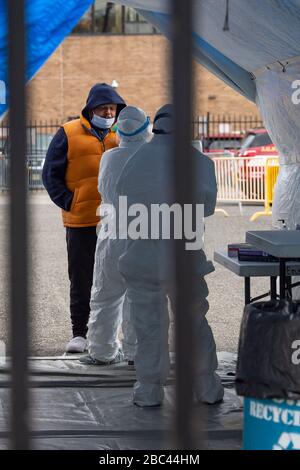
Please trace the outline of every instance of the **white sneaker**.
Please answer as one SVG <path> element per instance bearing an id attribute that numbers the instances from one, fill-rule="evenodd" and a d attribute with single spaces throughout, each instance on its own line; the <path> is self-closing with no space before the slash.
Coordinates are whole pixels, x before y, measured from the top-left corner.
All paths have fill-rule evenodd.
<path id="1" fill-rule="evenodd" d="M 69 353 L 83 353 L 86 349 L 87 351 L 87 341 L 84 337 L 78 336 L 76 336 L 70 340 L 66 347 L 66 352 Z"/>

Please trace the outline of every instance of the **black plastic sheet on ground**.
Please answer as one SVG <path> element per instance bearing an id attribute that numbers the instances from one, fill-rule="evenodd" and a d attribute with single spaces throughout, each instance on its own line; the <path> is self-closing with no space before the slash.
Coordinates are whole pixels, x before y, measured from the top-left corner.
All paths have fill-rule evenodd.
<path id="1" fill-rule="evenodd" d="M 159 408 L 144 409 L 132 405 L 132 386 L 135 380 L 135 370 L 123 364 L 106 367 L 80 365 L 76 360 L 66 358 L 52 359 L 36 359 L 31 361 L 31 381 L 32 445 L 33 449 L 95 450 L 172 449 L 172 434 L 175 400 L 172 370 L 167 387 L 164 405 Z M 206 449 L 237 449 L 241 448 L 242 430 L 242 400 L 235 394 L 234 387 L 236 355 L 228 353 L 219 353 L 219 372 L 226 389 L 224 402 L 213 406 L 195 404 L 195 420 L 201 419 L 202 431 L 199 438 Z M 6 449 L 8 445 L 9 423 L 9 377 L 7 369 L 3 364 L 0 375 L 0 449 Z"/>

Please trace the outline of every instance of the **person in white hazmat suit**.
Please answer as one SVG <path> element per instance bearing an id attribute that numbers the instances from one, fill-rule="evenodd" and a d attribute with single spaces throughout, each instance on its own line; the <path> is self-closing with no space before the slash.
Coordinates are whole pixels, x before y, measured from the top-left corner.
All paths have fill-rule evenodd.
<path id="1" fill-rule="evenodd" d="M 133 360 L 136 340 L 134 331 L 129 318 L 128 306 L 125 293 L 126 289 L 125 282 L 117 268 L 119 256 L 124 252 L 126 240 L 118 238 L 118 196 L 116 192 L 116 183 L 125 164 L 143 143 L 150 138 L 149 126 L 150 121 L 143 110 L 132 106 L 128 106 L 120 112 L 117 123 L 117 132 L 120 139 L 120 145 L 104 153 L 100 164 L 98 188 L 102 198 L 100 209 L 101 220 L 96 247 L 93 282 L 90 305 L 91 309 L 87 335 L 89 355 L 79 360 L 84 364 L 105 365 L 120 362 L 126 358 L 130 364 Z M 123 340 L 121 347 L 118 335 L 122 322 Z M 116 232 L 111 239 L 108 227 L 116 227 Z"/>
<path id="2" fill-rule="evenodd" d="M 163 386 L 167 379 L 170 367 L 168 341 L 169 315 L 167 301 L 168 297 L 174 312 L 174 292 L 171 281 L 174 274 L 172 242 L 162 239 L 148 239 L 141 227 L 141 238 L 129 236 L 124 254 L 120 257 L 119 268 L 126 280 L 131 319 L 135 328 L 137 343 L 135 362 L 137 381 L 134 386 L 133 401 L 138 406 L 157 406 L 163 403 L 164 391 Z M 118 194 L 127 196 L 128 207 L 135 207 L 142 212 L 145 205 L 150 212 L 152 205 L 175 202 L 172 194 L 173 178 L 172 170 L 174 166 L 172 152 L 172 105 L 166 105 L 157 111 L 153 125 L 154 136 L 150 142 L 143 145 L 125 165 L 117 185 Z M 188 358 L 196 363 L 196 379 L 195 394 L 198 401 L 212 404 L 223 400 L 224 391 L 220 379 L 216 373 L 217 363 L 216 349 L 212 332 L 205 317 L 209 307 L 207 299 L 208 291 L 204 276 L 214 270 L 212 263 L 208 262 L 202 248 L 197 253 L 197 290 L 194 297 L 193 308 L 196 331 L 196 357 Z M 195 166 L 195 182 L 197 186 L 197 204 L 204 204 L 204 215 L 208 216 L 214 213 L 217 192 L 214 165 L 212 161 L 195 149 L 192 149 Z M 137 221 L 131 220 L 128 226 L 128 233 L 130 224 L 137 224 Z"/>

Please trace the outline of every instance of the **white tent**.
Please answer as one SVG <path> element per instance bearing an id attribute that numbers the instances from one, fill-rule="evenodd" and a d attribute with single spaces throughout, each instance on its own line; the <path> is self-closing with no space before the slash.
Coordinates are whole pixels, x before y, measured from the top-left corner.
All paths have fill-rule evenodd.
<path id="1" fill-rule="evenodd" d="M 280 173 L 277 182 L 273 207 L 273 222 L 276 227 L 279 219 L 284 219 L 288 228 L 294 229 L 300 222 L 300 0 L 195 0 L 194 25 L 194 54 L 197 60 L 240 93 L 257 103 L 269 133 L 279 152 L 280 158 Z M 162 0 L 121 0 L 120 3 L 136 8 L 166 36 L 170 35 L 171 20 L 168 1 Z"/>

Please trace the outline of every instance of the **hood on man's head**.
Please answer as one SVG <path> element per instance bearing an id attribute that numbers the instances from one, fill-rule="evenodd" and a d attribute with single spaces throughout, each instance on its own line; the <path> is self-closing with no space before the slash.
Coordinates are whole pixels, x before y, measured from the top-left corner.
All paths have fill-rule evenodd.
<path id="1" fill-rule="evenodd" d="M 110 104 L 116 104 L 117 108 L 116 119 L 120 112 L 126 105 L 125 101 L 121 97 L 115 90 L 113 87 L 105 83 L 98 83 L 93 86 L 90 90 L 89 94 L 87 98 L 86 105 L 82 111 L 82 115 L 89 120 L 89 111 L 101 105 Z"/>

